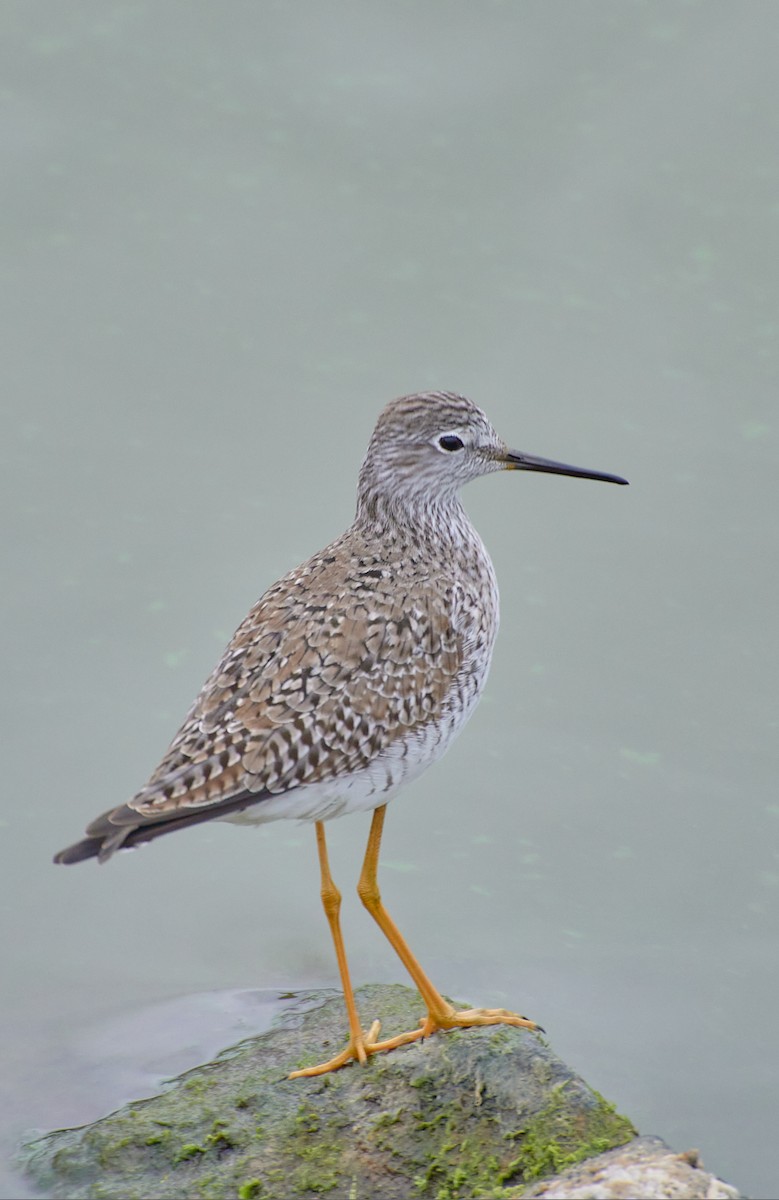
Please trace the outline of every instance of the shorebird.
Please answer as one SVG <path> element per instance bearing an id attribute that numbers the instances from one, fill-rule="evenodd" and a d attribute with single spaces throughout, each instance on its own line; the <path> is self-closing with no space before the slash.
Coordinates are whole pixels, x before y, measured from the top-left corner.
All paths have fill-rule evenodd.
<path id="1" fill-rule="evenodd" d="M 451 1028 L 499 1024 L 538 1029 L 534 1021 L 503 1009 L 454 1010 L 429 980 L 383 905 L 376 877 L 387 801 L 443 754 L 475 709 L 486 680 L 498 627 L 498 590 L 492 562 L 459 500 L 460 487 L 474 478 L 502 470 L 543 472 L 624 484 L 625 479 L 509 450 L 480 408 L 458 393 L 435 392 L 406 396 L 389 403 L 379 417 L 360 471 L 355 521 L 339 538 L 269 588 L 242 622 L 149 781 L 131 800 L 102 814 L 88 826 L 85 838 L 57 854 L 54 862 L 70 864 L 94 857 L 105 863 L 116 851 L 213 818 L 249 823 L 295 818 L 315 824 L 321 880 L 321 898 L 336 952 L 349 1024 L 349 1044 L 328 1062 L 293 1072 L 290 1077 L 317 1075 Z M 341 896 L 330 874 L 325 835 L 326 821 L 356 811 L 374 812 L 357 893 L 406 967 L 428 1011 L 417 1029 L 381 1041 L 379 1020 L 364 1031 L 356 1008 L 339 920 Z"/>

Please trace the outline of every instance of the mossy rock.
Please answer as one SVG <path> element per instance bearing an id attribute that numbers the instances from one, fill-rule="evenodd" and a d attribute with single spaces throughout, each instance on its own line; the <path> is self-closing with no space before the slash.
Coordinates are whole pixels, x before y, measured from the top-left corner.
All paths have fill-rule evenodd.
<path id="1" fill-rule="evenodd" d="M 526 1184 L 631 1140 L 635 1129 L 554 1054 L 538 1034 L 504 1026 L 443 1033 L 322 1077 L 288 1080 L 288 1071 L 333 1055 L 345 1042 L 345 1015 L 340 995 L 308 993 L 298 996 L 274 1029 L 222 1053 L 217 1059 L 172 1081 L 160 1096 L 131 1104 L 87 1127 L 51 1133 L 25 1148 L 25 1170 L 47 1195 L 75 1200 L 154 1200 L 158 1198 L 256 1200 L 330 1197 L 334 1200 L 394 1200 L 518 1197 Z M 422 1010 L 416 993 L 399 985 L 360 988 L 356 997 L 365 1024 L 380 1015 L 386 1036 L 416 1027 Z"/>

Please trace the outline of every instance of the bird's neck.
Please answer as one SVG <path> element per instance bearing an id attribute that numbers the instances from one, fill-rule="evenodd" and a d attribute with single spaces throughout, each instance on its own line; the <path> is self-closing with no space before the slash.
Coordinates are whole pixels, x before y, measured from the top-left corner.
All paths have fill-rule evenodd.
<path id="1" fill-rule="evenodd" d="M 440 550 L 448 546 L 461 547 L 470 543 L 481 545 L 481 541 L 463 507 L 457 492 L 446 493 L 433 498 L 427 495 L 409 494 L 400 490 L 393 495 L 386 492 L 363 493 L 359 495 L 354 527 L 370 532 L 373 538 L 432 546 Z"/>

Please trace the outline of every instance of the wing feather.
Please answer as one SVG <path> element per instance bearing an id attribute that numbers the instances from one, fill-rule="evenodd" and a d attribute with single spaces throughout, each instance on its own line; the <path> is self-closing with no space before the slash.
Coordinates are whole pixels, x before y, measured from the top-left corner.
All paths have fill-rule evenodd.
<path id="1" fill-rule="evenodd" d="M 158 832 L 225 814 L 302 785 L 335 780 L 359 770 L 420 727 L 428 724 L 447 702 L 463 664 L 464 639 L 453 621 L 453 593 L 439 582 L 411 598 L 386 569 L 364 572 L 364 557 L 339 554 L 337 543 L 269 589 L 242 622 L 149 781 L 128 803 L 108 811 L 89 826 L 87 840 L 61 853 L 106 858 L 117 848 L 154 836 L 147 827 L 158 827 Z"/>

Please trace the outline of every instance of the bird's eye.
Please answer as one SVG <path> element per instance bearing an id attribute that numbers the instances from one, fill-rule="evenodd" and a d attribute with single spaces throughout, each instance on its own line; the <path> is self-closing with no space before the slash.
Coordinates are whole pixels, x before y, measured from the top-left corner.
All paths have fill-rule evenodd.
<path id="1" fill-rule="evenodd" d="M 438 439 L 438 443 L 441 448 L 448 451 L 454 451 L 464 449 L 464 442 L 457 435 L 443 435 Z"/>

